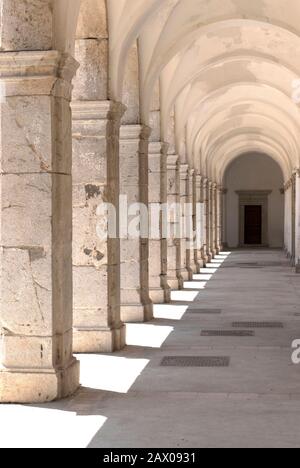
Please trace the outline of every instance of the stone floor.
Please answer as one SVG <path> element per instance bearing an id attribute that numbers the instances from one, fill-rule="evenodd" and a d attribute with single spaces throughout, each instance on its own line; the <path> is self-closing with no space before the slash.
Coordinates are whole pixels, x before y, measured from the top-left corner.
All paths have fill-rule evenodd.
<path id="1" fill-rule="evenodd" d="M 291 363 L 291 342 L 300 337 L 300 275 L 295 275 L 281 251 L 248 251 L 223 253 L 191 283 L 186 284 L 186 291 L 173 293 L 174 302 L 170 305 L 154 307 L 156 319 L 151 324 L 127 326 L 128 347 L 122 352 L 109 356 L 82 356 L 82 389 L 71 399 L 40 406 L 0 406 L 0 447 L 102 447 L 106 448 L 167 447 L 244 447 L 300 447 L 300 367 Z M 231 330 L 234 321 L 283 321 L 283 329 L 254 329 L 255 337 L 201 337 L 201 331 L 206 329 Z M 210 368 L 174 367 L 163 367 L 159 364 L 165 356 L 225 356 L 231 358 L 229 367 Z M 197 309 L 217 309 L 222 313 L 197 313 Z"/>

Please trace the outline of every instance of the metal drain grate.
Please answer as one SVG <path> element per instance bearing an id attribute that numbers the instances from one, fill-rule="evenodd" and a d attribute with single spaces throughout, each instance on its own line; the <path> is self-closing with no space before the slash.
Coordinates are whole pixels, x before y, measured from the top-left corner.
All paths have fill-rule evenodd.
<path id="1" fill-rule="evenodd" d="M 225 367 L 229 367 L 230 361 L 230 357 L 206 356 L 167 356 L 162 359 L 161 366 L 168 367 Z"/>
<path id="2" fill-rule="evenodd" d="M 213 314 L 211 315 L 217 314 L 221 314 L 222 312 L 222 310 L 220 309 L 188 309 L 187 313 L 198 314 Z"/>
<path id="3" fill-rule="evenodd" d="M 235 322 L 231 325 L 235 328 L 284 328 L 284 326 L 282 322 Z"/>
<path id="4" fill-rule="evenodd" d="M 255 332 L 251 330 L 204 330 L 201 332 L 201 336 L 210 337 L 251 337 L 255 336 Z"/>

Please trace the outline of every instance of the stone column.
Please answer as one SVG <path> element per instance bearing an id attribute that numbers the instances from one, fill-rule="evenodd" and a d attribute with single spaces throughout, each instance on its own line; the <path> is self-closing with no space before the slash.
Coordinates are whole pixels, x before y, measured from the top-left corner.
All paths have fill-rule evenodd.
<path id="1" fill-rule="evenodd" d="M 162 209 L 167 204 L 167 144 L 160 142 L 151 142 L 149 145 L 149 202 L 150 224 L 149 255 L 149 291 L 150 297 L 153 303 L 160 304 L 166 302 L 170 302 L 170 288 L 167 281 L 167 234 L 165 231 L 165 225 L 163 225 L 163 213 Z"/>
<path id="2" fill-rule="evenodd" d="M 221 245 L 222 239 L 222 187 L 218 186 L 217 185 L 216 192 L 216 253 L 218 254 L 221 252 L 222 248 L 222 243 Z"/>
<path id="3" fill-rule="evenodd" d="M 295 207 L 295 231 L 296 231 L 295 235 L 296 243 L 295 254 L 296 272 L 300 274 L 300 169 L 298 169 L 296 174 L 295 185 L 296 200 Z"/>
<path id="4" fill-rule="evenodd" d="M 188 281 L 191 277 L 191 273 L 189 269 L 187 255 L 187 217 L 187 206 L 189 199 L 188 187 L 189 177 L 189 166 L 186 164 L 180 164 L 180 191 L 181 219 L 181 235 L 179 241 L 180 256 L 180 260 L 178 266 L 178 276 L 180 279 L 181 285 L 183 288 L 184 281 Z"/>
<path id="5" fill-rule="evenodd" d="M 194 268 L 195 273 L 200 273 L 200 270 L 203 266 L 202 251 L 202 245 L 203 241 L 202 237 L 203 229 L 202 222 L 203 224 L 203 208 L 201 188 L 201 176 L 196 174 L 195 171 L 193 178 L 193 229 L 196 237 L 195 240 L 194 250 L 193 254 Z"/>
<path id="6" fill-rule="evenodd" d="M 193 281 L 193 275 L 197 273 L 197 266 L 195 263 L 195 248 L 196 240 L 194 237 L 194 231 L 195 220 L 196 212 L 195 214 L 196 207 L 194 185 L 194 177 L 195 171 L 192 169 L 188 170 L 187 189 L 186 205 L 185 209 L 186 233 L 186 256 L 187 270 L 189 274 L 189 279 Z"/>
<path id="7" fill-rule="evenodd" d="M 222 206 L 221 219 L 222 219 L 221 224 L 222 227 L 221 232 L 222 238 L 221 236 L 221 241 L 222 249 L 227 248 L 228 248 L 227 235 L 227 196 L 228 190 L 224 188 L 223 189 L 221 193 L 221 202 Z"/>
<path id="8" fill-rule="evenodd" d="M 292 244 L 291 261 L 293 266 L 297 265 L 296 264 L 296 235 L 297 231 L 296 222 L 297 222 L 296 217 L 296 207 L 297 203 L 296 196 L 296 191 L 297 175 L 293 173 L 291 181 L 291 194 L 292 200 L 291 204 L 292 208 L 291 212 L 292 216 L 291 224 L 292 226 Z"/>
<path id="9" fill-rule="evenodd" d="M 148 142 L 150 131 L 149 127 L 138 125 L 122 125 L 120 135 L 120 193 L 122 197 L 126 196 L 128 228 L 134 227 L 135 233 L 128 232 L 126 237 L 125 231 L 121 236 L 121 317 L 124 322 L 143 322 L 153 319 L 153 308 L 149 293 L 149 240 L 148 217 Z M 123 207 L 120 214 L 123 215 Z"/>
<path id="10" fill-rule="evenodd" d="M 212 257 L 214 258 L 216 254 L 216 228 L 217 230 L 216 223 L 216 208 L 217 204 L 216 199 L 217 199 L 216 195 L 217 191 L 217 187 L 215 183 L 213 183 L 211 187 L 211 247 Z"/>
<path id="11" fill-rule="evenodd" d="M 284 186 L 285 196 L 285 249 L 287 258 L 292 259 L 293 243 L 293 222 L 294 217 L 293 204 L 293 191 L 292 187 L 293 183 L 292 182 L 293 178 L 292 176 Z"/>
<path id="12" fill-rule="evenodd" d="M 0 271 L 1 283 L 0 336 L 0 402 L 44 402 L 68 396 L 75 391 L 79 384 L 79 366 L 72 354 L 72 190 L 71 167 L 71 113 L 70 108 L 71 82 L 78 64 L 70 56 L 49 50 L 7 53 L 0 53 L 0 78 L 5 96 L 1 105 L 1 228 Z M 20 23 L 21 30 L 32 27 L 32 19 Z M 36 41 L 38 37 L 36 25 L 32 32 Z M 12 42 L 17 44 L 18 36 L 17 31 Z M 15 26 L 9 25 L 14 32 Z"/>
<path id="13" fill-rule="evenodd" d="M 167 160 L 167 194 L 169 231 L 167 242 L 168 249 L 167 256 L 167 276 L 168 284 L 172 290 L 184 287 L 182 278 L 178 276 L 178 265 L 181 259 L 180 252 L 180 243 L 178 239 L 177 233 L 179 229 L 181 220 L 177 209 L 180 204 L 180 182 L 179 165 L 178 163 L 179 159 L 178 155 L 168 155 Z"/>
<path id="14" fill-rule="evenodd" d="M 212 250 L 212 182 L 208 181 L 207 184 L 207 200 L 206 221 L 206 225 L 207 247 L 207 254 L 208 262 L 212 261 L 213 255 Z"/>
<path id="15" fill-rule="evenodd" d="M 91 353 L 110 352 L 121 349 L 125 343 L 125 329 L 120 319 L 120 245 L 117 220 L 119 215 L 119 137 L 120 119 L 124 110 L 122 105 L 111 101 L 79 101 L 73 103 L 73 225 L 73 269 L 74 291 L 74 350 L 79 353 Z M 108 209 L 108 203 L 114 208 L 114 213 Z"/>
<path id="16" fill-rule="evenodd" d="M 210 259 L 208 254 L 209 252 L 209 200 L 208 183 L 208 179 L 201 177 L 201 198 L 203 205 L 203 224 L 202 235 L 203 239 L 202 244 L 202 258 L 204 266 L 208 263 Z"/>

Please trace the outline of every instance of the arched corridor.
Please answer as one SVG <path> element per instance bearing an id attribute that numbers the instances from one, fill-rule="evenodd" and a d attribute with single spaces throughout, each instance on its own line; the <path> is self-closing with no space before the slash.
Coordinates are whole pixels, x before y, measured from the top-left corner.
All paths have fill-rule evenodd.
<path id="1" fill-rule="evenodd" d="M 300 266 L 300 9 L 299 0 L 222 0 L 21 0 L 0 0 L 0 287 L 0 417 L 19 420 L 23 413 L 51 419 L 72 426 L 78 435 L 72 442 L 61 435 L 61 441 L 87 446 L 188 446 L 299 445 L 293 430 L 298 414 L 299 367 L 291 355 L 300 341 L 300 315 L 298 286 Z M 2 437 L 9 444 L 18 443 L 18 435 L 6 430 Z M 40 439 L 40 443 L 55 443 L 50 434 Z M 261 432 L 254 430 L 255 419 L 261 419 Z M 6 404 L 36 405 L 11 407 Z"/>

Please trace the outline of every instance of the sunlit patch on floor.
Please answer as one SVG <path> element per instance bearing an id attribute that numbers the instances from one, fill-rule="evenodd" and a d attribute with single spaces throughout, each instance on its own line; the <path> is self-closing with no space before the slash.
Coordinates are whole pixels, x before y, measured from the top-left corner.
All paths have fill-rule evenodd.
<path id="1" fill-rule="evenodd" d="M 169 326 L 165 326 L 146 324 L 126 324 L 126 344 L 132 346 L 137 346 L 155 348 L 160 348 L 165 341 L 168 337 L 174 330 L 174 328 Z"/>
<path id="2" fill-rule="evenodd" d="M 77 355 L 76 357 L 80 360 L 81 370 L 80 374 L 81 378 L 81 385 L 88 388 L 119 393 L 127 393 L 145 368 L 149 364 L 149 360 L 145 359 L 131 359 L 113 356 L 99 355 Z"/>
<path id="3" fill-rule="evenodd" d="M 199 291 L 172 291 L 171 294 L 171 299 L 172 301 L 185 302 L 193 302 L 197 297 L 199 293 Z"/>
<path id="4" fill-rule="evenodd" d="M 96 434 L 106 422 L 107 418 L 101 415 L 91 416 L 79 416 L 74 412 L 26 406 L 6 406 L 0 406 L 0 448 L 7 448 L 86 448 Z"/>
<path id="5" fill-rule="evenodd" d="M 193 279 L 199 281 L 208 281 L 214 276 L 211 274 L 195 274 L 194 276 L 193 274 Z"/>
<path id="6" fill-rule="evenodd" d="M 189 281 L 184 283 L 184 288 L 189 289 L 205 289 L 207 283 L 206 281 L 200 282 L 202 281 Z"/>
<path id="7" fill-rule="evenodd" d="M 153 312 L 154 318 L 158 319 L 175 320 L 181 320 L 188 309 L 188 306 L 182 305 L 162 304 L 158 304 L 160 305 L 154 305 L 153 308 Z"/>
<path id="8" fill-rule="evenodd" d="M 206 268 L 201 268 L 200 270 L 200 274 L 208 274 L 206 273 L 212 274 L 216 273 L 218 271 L 215 265 L 210 266 L 212 267 Z"/>

